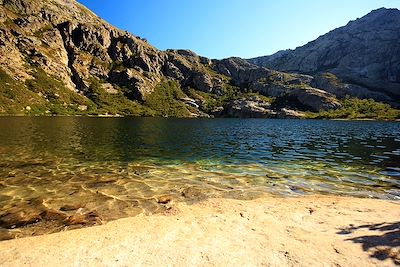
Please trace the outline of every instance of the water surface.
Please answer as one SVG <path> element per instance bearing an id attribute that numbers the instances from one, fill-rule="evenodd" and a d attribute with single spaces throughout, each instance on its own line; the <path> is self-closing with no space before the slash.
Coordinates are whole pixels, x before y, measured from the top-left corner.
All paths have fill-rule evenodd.
<path id="1" fill-rule="evenodd" d="M 272 120 L 228 119 L 200 120 L 184 119 L 53 117 L 0 117 L 0 231 L 3 217 L 17 212 L 36 213 L 31 209 L 47 210 L 61 212 L 67 216 L 94 211 L 105 221 L 143 213 L 163 212 L 169 206 L 158 202 L 159 197 L 167 195 L 176 201 L 190 201 L 210 197 L 226 197 L 248 199 L 260 196 L 266 193 L 284 196 L 292 196 L 317 193 L 388 199 L 400 199 L 400 124 L 389 122 L 354 121 Z M 41 215 L 35 224 L 7 227 L 22 235 L 33 234 L 64 229 L 63 221 Z M 55 221 L 56 228 L 49 226 L 50 221 Z"/>

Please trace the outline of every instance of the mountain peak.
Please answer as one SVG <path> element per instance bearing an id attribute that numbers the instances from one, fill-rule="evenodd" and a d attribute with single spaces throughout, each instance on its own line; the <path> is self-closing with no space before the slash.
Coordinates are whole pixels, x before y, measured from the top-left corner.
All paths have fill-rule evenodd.
<path id="1" fill-rule="evenodd" d="M 384 20 L 382 21 L 391 20 L 399 20 L 400 18 L 400 10 L 399 10 L 395 8 L 385 8 L 383 7 L 378 9 L 372 10 L 372 11 L 361 18 L 354 21 L 365 21 L 374 22 L 377 20 Z"/>
<path id="2" fill-rule="evenodd" d="M 385 14 L 395 12 L 399 12 L 400 14 L 400 10 L 396 8 L 388 8 L 382 7 L 371 11 L 369 14 L 376 14 L 374 13 Z M 368 17 L 368 14 L 367 15 Z"/>
<path id="3" fill-rule="evenodd" d="M 0 5 L 12 12 L 19 15 L 30 16 L 38 16 L 43 17 L 48 20 L 53 20 L 50 22 L 58 23 L 66 20 L 82 22 L 96 22 L 101 21 L 95 14 L 79 3 L 74 0 L 42 0 L 38 1 L 34 0 L 0 0 Z"/>
<path id="4" fill-rule="evenodd" d="M 363 17 L 350 22 L 346 25 L 330 32 L 307 44 L 294 50 L 290 50 L 282 51 L 270 56 L 262 57 L 248 60 L 251 62 L 263 66 L 282 71 L 296 72 L 313 75 L 323 72 L 331 72 L 346 82 L 355 83 L 371 90 L 390 95 L 400 101 L 400 11 L 396 9 L 381 8 L 373 11 Z"/>

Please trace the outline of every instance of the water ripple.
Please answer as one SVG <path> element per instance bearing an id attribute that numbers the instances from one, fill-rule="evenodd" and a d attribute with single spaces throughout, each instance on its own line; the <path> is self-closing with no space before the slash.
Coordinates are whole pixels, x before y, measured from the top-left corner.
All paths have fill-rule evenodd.
<path id="1" fill-rule="evenodd" d="M 0 123 L 0 224 L 10 210 L 23 209 L 35 214 L 31 209 L 48 210 L 60 212 L 59 216 L 71 216 L 77 212 L 97 212 L 105 221 L 143 213 L 164 212 L 169 207 L 158 202 L 159 197 L 167 195 L 177 201 L 190 201 L 210 197 L 254 198 L 266 193 L 281 195 L 330 194 L 389 199 L 400 199 L 400 158 L 399 123 L 373 122 L 272 120 L 213 120 L 72 118 L 11 118 L 1 117 Z M 32 230 L 37 232 L 64 227 L 62 221 L 52 227 L 43 218 L 41 230 Z M 32 234 L 29 227 L 17 229 L 25 234 Z"/>

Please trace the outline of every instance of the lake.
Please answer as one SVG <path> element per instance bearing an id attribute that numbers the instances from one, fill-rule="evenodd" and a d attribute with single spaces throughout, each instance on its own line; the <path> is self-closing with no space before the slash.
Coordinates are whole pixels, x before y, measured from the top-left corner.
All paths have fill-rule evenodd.
<path id="1" fill-rule="evenodd" d="M 249 119 L 178 119 L 132 118 L 56 117 L 0 117 L 0 226 L 23 236 L 58 231 L 66 228 L 62 220 L 43 214 L 47 210 L 60 212 L 66 216 L 93 211 L 104 220 L 111 220 L 143 213 L 156 213 L 168 210 L 168 204 L 159 203 L 161 195 L 176 201 L 195 201 L 210 197 L 223 197 L 243 199 L 251 199 L 267 194 L 282 196 L 297 196 L 307 194 L 328 194 L 387 199 L 400 199 L 400 123 L 392 122 L 357 121 L 279 120 Z M 37 220 L 25 222 L 22 217 L 36 214 Z M 10 210 L 20 212 L 20 217 L 11 214 Z M 13 219 L 24 223 L 11 225 Z"/>

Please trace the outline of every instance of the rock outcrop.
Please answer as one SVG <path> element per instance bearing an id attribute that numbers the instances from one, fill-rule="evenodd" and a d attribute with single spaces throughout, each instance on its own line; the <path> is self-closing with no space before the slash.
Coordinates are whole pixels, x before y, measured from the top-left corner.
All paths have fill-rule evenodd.
<path id="1" fill-rule="evenodd" d="M 252 97 L 240 99 L 229 102 L 224 110 L 224 116 L 228 117 L 243 118 L 273 118 L 276 116 L 276 112 L 271 109 L 271 104 L 263 100 L 256 96 L 252 96 Z"/>
<path id="2" fill-rule="evenodd" d="M 219 61 L 215 61 L 214 70 L 220 73 L 229 76 L 234 84 L 240 87 L 244 87 L 252 91 L 260 93 L 267 96 L 279 98 L 285 98 L 293 100 L 298 103 L 304 108 L 314 111 L 318 111 L 322 109 L 336 109 L 340 107 L 340 104 L 336 98 L 331 94 L 323 90 L 312 87 L 313 77 L 305 75 L 291 74 L 274 71 L 269 69 L 253 65 L 240 58 L 231 58 Z M 293 107 L 298 109 L 298 105 Z"/>
<path id="3" fill-rule="evenodd" d="M 363 98 L 372 98 L 376 100 L 398 105 L 400 98 L 400 11 L 396 9 L 390 9 L 380 8 L 361 18 L 350 22 L 345 26 L 334 30 L 303 46 L 293 50 L 281 51 L 273 55 L 251 59 L 247 61 L 257 65 L 288 72 L 316 75 L 316 80 L 313 84 L 340 97 L 346 94 Z M 328 72 L 335 75 L 344 82 L 334 86 L 321 79 L 321 73 Z"/>

